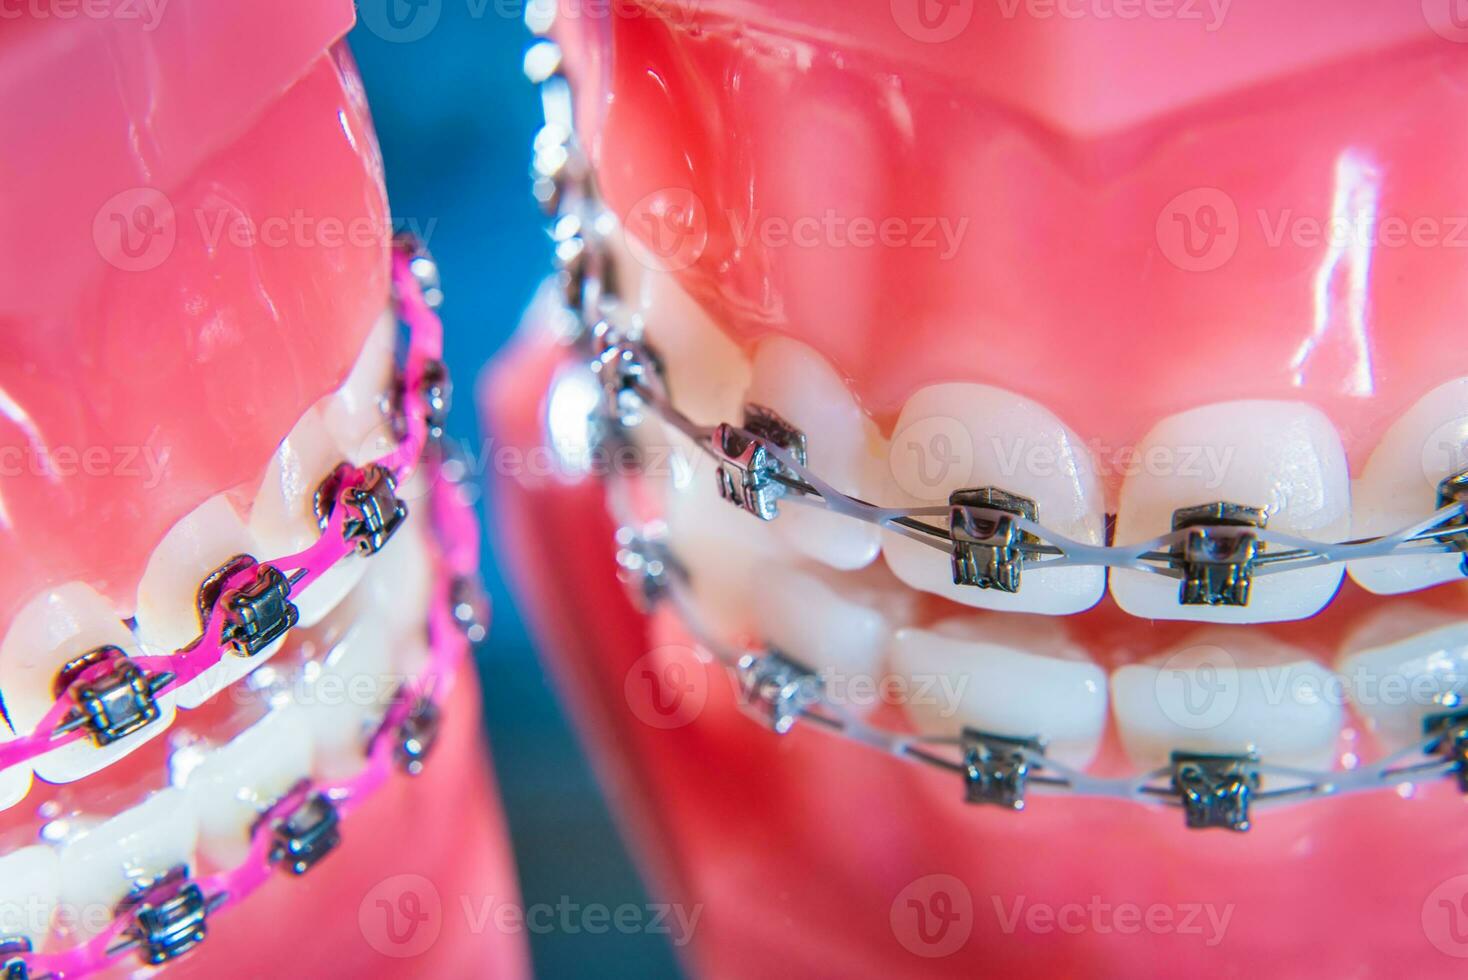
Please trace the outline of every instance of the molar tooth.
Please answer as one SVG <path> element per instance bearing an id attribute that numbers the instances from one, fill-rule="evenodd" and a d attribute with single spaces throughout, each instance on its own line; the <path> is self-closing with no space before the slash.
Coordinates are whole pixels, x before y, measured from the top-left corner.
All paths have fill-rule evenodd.
<path id="1" fill-rule="evenodd" d="M 1330 767 L 1343 713 L 1333 674 L 1298 648 L 1247 633 L 1214 627 L 1192 634 L 1184 643 L 1146 663 L 1131 664 L 1118 669 L 1111 678 L 1113 709 L 1124 748 L 1139 767 L 1166 766 L 1173 750 L 1228 754 L 1256 750 L 1266 763 L 1317 769 Z"/>
<path id="2" fill-rule="evenodd" d="M 772 562 L 753 582 L 752 600 L 763 630 L 762 640 L 844 687 L 833 696 L 846 695 L 848 706 L 859 711 L 875 707 L 884 658 L 894 631 L 911 620 L 917 594 L 871 569 L 856 573 L 837 573 L 818 567 L 801 567 Z"/>
<path id="3" fill-rule="evenodd" d="M 181 791 L 167 787 L 141 803 L 81 833 L 63 845 L 60 855 L 60 895 L 63 906 L 75 913 L 77 930 L 86 934 L 105 920 L 99 913 L 116 905 L 139 883 L 159 877 L 175 867 L 192 864 L 199 829 L 196 815 Z"/>
<path id="4" fill-rule="evenodd" d="M 1346 637 L 1336 666 L 1355 708 L 1389 752 L 1420 742 L 1424 738 L 1423 718 L 1449 710 L 1443 706 L 1468 697 L 1468 623 L 1461 616 L 1422 606 L 1390 606 L 1376 611 Z"/>
<path id="5" fill-rule="evenodd" d="M 1323 542 L 1350 537 L 1350 488 L 1344 448 L 1332 424 L 1319 410 L 1299 402 L 1241 401 L 1208 405 L 1172 416 L 1157 424 L 1137 448 L 1135 460 L 1169 460 L 1166 472 L 1155 472 L 1149 467 L 1128 475 L 1121 488 L 1115 542 L 1128 545 L 1169 533 L 1175 510 L 1222 501 L 1267 510 L 1267 528 Z M 1308 618 L 1329 602 L 1344 575 L 1340 564 L 1329 564 L 1255 578 L 1247 606 L 1185 606 L 1179 603 L 1179 585 L 1175 579 L 1131 569 L 1115 568 L 1111 575 L 1112 596 L 1123 609 L 1138 617 L 1230 623 L 1257 623 Z"/>
<path id="6" fill-rule="evenodd" d="M 390 452 L 396 445 L 391 423 L 390 396 L 396 372 L 397 323 L 392 312 L 384 312 L 368 334 L 363 348 L 342 386 L 318 403 L 325 427 L 335 441 L 339 454 L 355 465 L 361 466 Z"/>
<path id="7" fill-rule="evenodd" d="M 201 634 L 196 597 L 203 580 L 237 554 L 259 554 L 256 540 L 222 494 L 210 498 L 172 527 L 154 550 L 138 586 L 136 620 L 138 639 L 150 653 L 169 653 L 181 649 Z M 244 676 L 279 651 L 281 640 L 251 659 L 227 655 L 178 690 L 178 703 L 185 708 L 194 708 L 237 679 Z"/>
<path id="8" fill-rule="evenodd" d="M 1033 617 L 987 616 L 948 619 L 929 629 L 907 628 L 896 631 L 891 660 L 893 674 L 908 681 L 905 710 L 916 728 L 926 734 L 956 736 L 965 727 L 1016 737 L 1040 736 L 1047 741 L 1047 755 L 1077 769 L 1088 764 L 1097 752 L 1106 721 L 1107 688 L 1105 674 L 1081 648 L 1070 642 L 1059 621 Z"/>
<path id="9" fill-rule="evenodd" d="M 21 848 L 0 857 L 0 939 L 23 937 L 29 940 L 36 949 L 42 948 L 50 930 L 52 916 L 57 906 L 60 888 L 60 867 L 58 855 L 52 847 L 42 844 Z"/>
<path id="10" fill-rule="evenodd" d="M 762 342 L 755 353 L 747 400 L 771 409 L 807 435 L 810 470 L 841 492 L 870 501 L 881 490 L 880 467 L 886 463 L 886 448 L 877 431 L 829 363 L 808 346 L 777 335 Z M 862 567 L 874 561 L 880 548 L 880 528 L 862 521 L 808 506 L 794 505 L 781 510 L 776 529 L 795 549 L 834 568 L 848 570 Z"/>
<path id="11" fill-rule="evenodd" d="M 896 425 L 890 460 L 892 506 L 945 506 L 952 491 L 991 486 L 1035 501 L 1040 524 L 1070 538 L 1099 545 L 1104 542 L 1104 500 L 1088 450 L 1068 427 L 1043 406 L 1009 391 L 985 385 L 952 382 L 920 389 L 909 398 Z M 948 553 L 885 530 L 881 547 L 892 571 L 910 586 L 972 606 L 1009 611 L 1062 615 L 1082 611 L 1094 605 L 1104 593 L 1106 574 L 1101 567 L 1022 568 L 1021 589 L 1014 593 L 954 584 Z M 946 527 L 946 517 L 927 520 Z"/>
<path id="12" fill-rule="evenodd" d="M 98 647 L 114 646 L 130 657 L 138 657 L 139 650 L 131 632 L 122 623 L 107 600 L 86 583 L 70 582 L 38 594 L 19 611 L 0 645 L 0 685 L 12 725 L 21 732 L 32 732 L 57 700 L 53 690 L 57 673 L 65 663 Z M 175 696 L 170 692 L 157 696 L 160 718 L 136 732 L 101 748 L 85 737 L 35 757 L 30 763 L 41 778 L 54 783 L 70 782 L 99 771 L 168 729 L 175 716 Z M 0 774 L 0 784 L 8 778 Z"/>
<path id="13" fill-rule="evenodd" d="M 249 849 L 251 830 L 259 815 L 300 781 L 310 775 L 312 759 L 311 727 L 301 707 L 281 705 L 227 743 L 188 758 L 175 777 L 198 818 L 200 851 L 217 867 L 233 867 L 244 858 Z"/>
<path id="14" fill-rule="evenodd" d="M 1437 483 L 1468 466 L 1468 377 L 1443 384 L 1423 397 L 1389 428 L 1371 454 L 1353 488 L 1353 536 L 1370 537 L 1392 533 L 1426 518 L 1437 509 Z M 1349 574 L 1361 586 L 1377 594 L 1397 594 L 1463 578 L 1461 554 L 1429 554 L 1356 560 L 1349 563 Z"/>

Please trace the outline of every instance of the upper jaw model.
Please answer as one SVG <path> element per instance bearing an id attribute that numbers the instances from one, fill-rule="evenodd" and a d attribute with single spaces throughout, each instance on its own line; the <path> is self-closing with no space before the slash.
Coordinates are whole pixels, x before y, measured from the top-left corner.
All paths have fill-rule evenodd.
<path id="1" fill-rule="evenodd" d="M 489 423 L 502 441 L 549 448 L 569 474 L 594 473 L 604 500 L 570 480 L 504 479 L 503 530 L 549 648 L 560 653 L 576 697 L 668 895 L 709 905 L 693 962 L 716 973 L 737 961 L 759 976 L 796 965 L 844 974 L 1134 973 L 1139 963 L 1210 972 L 1373 973 L 1405 964 L 1432 976 L 1468 953 L 1460 794 L 1466 786 L 1468 362 L 1453 332 L 1468 304 L 1468 194 L 1455 118 L 1464 107 L 1468 46 L 1432 5 L 1176 4 L 1122 17 L 1113 4 L 973 4 L 898 0 L 861 9 L 718 1 L 699 5 L 630 3 L 601 18 L 567 5 L 526 59 L 549 116 L 536 142 L 537 194 L 551 211 L 558 267 L 515 351 L 484 385 Z M 558 561 L 604 533 L 609 560 Z M 581 622 L 540 592 L 577 596 Z M 550 385 L 537 413 L 523 408 L 537 382 Z M 631 605 L 606 582 L 616 569 L 631 588 Z M 735 721 L 744 708 L 783 739 Z"/>
<path id="2" fill-rule="evenodd" d="M 405 870 L 444 892 L 515 894 L 463 659 L 487 627 L 476 588 L 476 522 L 443 464 L 447 396 L 435 266 L 418 244 L 392 235 L 377 143 L 355 66 L 340 39 L 353 20 L 351 5 L 262 3 L 238 11 L 175 0 L 166 5 L 92 5 L 81 17 L 41 3 L 10 15 L 0 49 L 0 123 L 9 147 L 0 211 L 10 232 L 0 270 L 0 765 L 0 974 L 8 978 L 129 974 L 178 961 L 215 975 L 370 972 L 389 956 L 415 955 L 425 971 L 525 973 L 515 937 L 473 934 L 467 924 L 444 922 L 433 946 L 402 954 L 374 911 L 402 900 L 402 890 L 370 891 Z"/>

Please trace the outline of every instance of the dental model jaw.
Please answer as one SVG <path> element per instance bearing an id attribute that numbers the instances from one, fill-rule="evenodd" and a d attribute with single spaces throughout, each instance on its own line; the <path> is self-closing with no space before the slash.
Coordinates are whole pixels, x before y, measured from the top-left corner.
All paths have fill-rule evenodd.
<path id="1" fill-rule="evenodd" d="M 624 553 L 667 552 L 651 591 L 671 598 L 629 642 L 546 628 L 570 653 L 579 693 L 614 717 L 632 697 L 622 680 L 648 650 L 685 643 L 696 652 L 664 677 L 663 697 L 677 695 L 700 651 L 712 654 L 706 699 L 744 705 L 785 737 L 776 741 L 708 706 L 678 739 L 629 720 L 597 740 L 625 747 L 634 823 L 669 839 L 677 895 L 732 895 L 713 946 L 728 956 L 768 928 L 770 953 L 806 942 L 847 962 L 938 973 L 1071 967 L 1118 938 L 1022 942 L 996 925 L 948 962 L 907 956 L 886 917 L 913 878 L 949 869 L 973 890 L 977 934 L 987 896 L 1207 894 L 1255 911 L 1254 927 L 1233 947 L 1267 969 L 1270 919 L 1300 905 L 1323 910 L 1295 967 L 1432 960 L 1424 902 L 1455 867 L 1459 722 L 1428 732 L 1461 699 L 1459 482 L 1463 363 L 1443 311 L 1463 309 L 1462 250 L 1389 244 L 1383 233 L 1415 215 L 1458 215 L 1462 176 L 1412 131 L 1458 103 L 1463 61 L 1411 8 L 1370 36 L 1342 23 L 1294 48 L 1263 28 L 1169 46 L 1186 28 L 1014 17 L 973 4 L 974 29 L 952 44 L 914 41 L 883 6 L 835 18 L 799 4 L 704 5 L 695 13 L 558 24 L 597 188 L 625 231 L 602 235 L 618 264 L 613 309 L 592 312 L 622 328 L 633 357 L 663 369 L 631 438 L 643 447 L 645 496 L 610 490 Z M 1077 92 L 1088 54 L 1133 46 L 1143 64 L 1169 63 L 1187 82 L 1131 99 Z M 510 512 L 589 533 L 580 502 L 546 489 Z M 732 817 L 770 832 L 738 872 L 720 861 L 718 831 Z M 1120 814 L 1111 801 L 1052 797 L 1119 782 L 1178 812 Z M 758 908 L 799 924 L 786 932 L 732 905 L 756 897 L 738 881 L 754 869 L 789 886 Z M 1339 934 L 1386 909 L 1381 956 Z M 908 692 L 894 702 L 853 697 L 854 672 Z M 1367 228 L 1366 238 L 1306 234 L 1301 215 Z M 953 249 L 913 244 L 924 216 L 954 232 Z M 949 700 L 926 704 L 910 694 L 921 678 L 951 680 Z M 1286 789 L 1343 799 L 1254 811 Z M 935 774 L 868 751 L 941 755 Z M 801 540 L 796 513 L 833 521 L 820 541 Z M 842 534 L 875 530 L 879 552 L 866 562 Z M 1266 898 L 1247 877 L 1281 878 L 1289 900 Z M 958 804 L 964 799 L 1025 809 L 1017 819 Z M 1186 834 L 1184 825 L 1250 829 L 1248 836 Z M 1391 907 L 1354 890 L 1379 875 Z M 531 549 L 572 536 L 516 534 Z M 666 531 L 628 547 L 651 517 Z M 1322 10 L 1281 12 L 1335 26 Z M 491 393 L 498 418 L 521 418 Z M 894 510 L 941 533 L 898 524 Z M 1181 70 L 1204 52 L 1211 71 Z M 1095 581 L 1046 586 L 1086 571 Z"/>
<path id="2" fill-rule="evenodd" d="M 448 384 L 436 307 L 443 297 L 427 250 L 391 232 L 376 142 L 351 56 L 337 41 L 353 20 L 349 4 L 218 12 L 180 2 L 147 29 L 124 16 L 63 19 L 26 15 L 5 43 L 6 110 L 21 166 L 0 196 L 7 217 L 38 221 L 30 247 L 9 257 L 0 294 L 6 357 L 0 368 L 0 536 L 7 558 L 0 593 L 0 975 L 45 977 L 127 972 L 187 956 L 199 968 L 285 973 L 323 958 L 360 973 L 381 954 L 368 924 L 327 922 L 326 908 L 365 901 L 363 876 L 389 877 L 409 860 L 447 889 L 477 881 L 513 895 L 473 718 L 474 696 L 453 680 L 487 625 L 477 586 L 477 528 L 457 485 L 443 470 Z M 467 822 L 492 828 L 452 854 L 424 854 L 409 813 L 449 794 Z M 427 962 L 455 968 L 497 960 L 511 976 L 524 971 L 514 940 L 479 938 L 450 924 Z M 290 894 L 274 881 L 310 875 L 310 896 Z M 443 781 L 432 770 L 441 758 L 461 771 Z M 459 818 L 446 815 L 439 832 L 457 834 Z"/>

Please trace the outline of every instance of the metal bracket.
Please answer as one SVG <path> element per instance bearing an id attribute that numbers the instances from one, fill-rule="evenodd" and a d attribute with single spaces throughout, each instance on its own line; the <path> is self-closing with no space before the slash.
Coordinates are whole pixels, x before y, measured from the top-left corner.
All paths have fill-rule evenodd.
<path id="1" fill-rule="evenodd" d="M 444 362 L 440 359 L 432 358 L 425 361 L 422 367 L 419 389 L 426 411 L 425 419 L 430 435 L 437 439 L 442 437 L 447 417 L 452 405 L 453 387 L 451 378 Z"/>
<path id="2" fill-rule="evenodd" d="M 395 480 L 387 470 L 374 464 L 364 469 L 362 483 L 348 488 L 341 494 L 341 503 L 348 511 L 343 527 L 343 536 L 349 541 L 355 542 L 356 551 L 364 555 L 372 555 L 381 550 L 407 517 L 407 505 L 397 497 Z"/>
<path id="3" fill-rule="evenodd" d="M 631 527 L 622 527 L 616 532 L 618 575 L 636 609 L 645 613 L 658 604 L 667 593 L 674 578 L 686 578 L 686 572 L 661 537 L 639 533 Z"/>
<path id="4" fill-rule="evenodd" d="M 321 792 L 311 792 L 286 814 L 273 821 L 271 832 L 274 840 L 270 853 L 271 862 L 284 862 L 284 866 L 294 875 L 303 875 L 334 850 L 341 841 L 340 816 L 334 803 Z"/>
<path id="5" fill-rule="evenodd" d="M 1044 754 L 1044 742 L 1038 737 L 1019 738 L 966 728 L 961 733 L 966 802 L 996 805 L 1018 811 L 1024 809 L 1027 779 L 1032 765 L 1032 756 Z"/>
<path id="6" fill-rule="evenodd" d="M 408 712 L 395 730 L 394 756 L 400 767 L 409 775 L 416 776 L 422 772 L 427 758 L 436 743 L 442 725 L 442 713 L 438 706 L 428 697 L 419 695 Z"/>
<path id="7" fill-rule="evenodd" d="M 0 939 L 0 980 L 29 980 L 30 975 L 27 963 L 22 955 L 34 952 L 30 939 L 23 937 Z"/>
<path id="8" fill-rule="evenodd" d="M 1460 792 L 1468 793 L 1468 709 L 1460 709 L 1430 714 L 1423 718 L 1424 735 L 1435 736 L 1436 740 L 1425 746 L 1428 754 L 1436 754 L 1453 764 L 1453 769 Z"/>
<path id="9" fill-rule="evenodd" d="M 1018 528 L 1013 519 L 1019 517 L 1038 523 L 1038 506 L 1033 500 L 993 487 L 960 489 L 949 496 L 950 516 L 949 533 L 952 544 L 951 566 L 954 584 L 1015 593 L 1019 591 L 1024 553 L 1021 546 L 1039 544 L 1039 537 Z"/>
<path id="10" fill-rule="evenodd" d="M 1268 515 L 1266 509 L 1224 502 L 1217 502 L 1176 510 L 1172 521 L 1172 531 L 1188 531 L 1184 541 L 1173 547 L 1172 566 L 1182 571 L 1179 599 L 1181 605 L 1247 606 L 1251 590 L 1253 563 L 1265 546 L 1258 540 L 1257 531 L 1265 527 Z"/>
<path id="11" fill-rule="evenodd" d="M 1186 826 L 1191 829 L 1219 828 L 1242 832 L 1250 829 L 1250 804 L 1252 795 L 1259 787 L 1258 756 L 1252 752 L 1244 755 L 1228 755 L 1182 752 L 1173 752 L 1171 759 L 1173 791 L 1178 794 L 1185 812 Z"/>
<path id="12" fill-rule="evenodd" d="M 480 643 L 486 638 L 489 626 L 489 600 L 480 581 L 474 576 L 465 575 L 455 577 L 450 587 L 451 614 L 456 624 L 471 644 Z"/>
<path id="13" fill-rule="evenodd" d="M 1468 469 L 1443 479 L 1438 485 L 1436 505 L 1438 509 L 1457 504 L 1465 506 L 1465 512 L 1449 518 L 1440 525 L 1440 529 L 1458 529 L 1455 533 L 1443 536 L 1441 541 L 1463 554 L 1461 569 L 1464 575 L 1468 575 Z"/>
<path id="14" fill-rule="evenodd" d="M 820 682 L 814 672 L 778 651 L 771 650 L 763 654 L 748 653 L 739 659 L 736 669 L 740 685 L 742 705 L 753 715 L 777 734 L 786 734 L 810 704 L 819 700 Z"/>
<path id="15" fill-rule="evenodd" d="M 778 516 L 778 501 L 793 490 L 778 479 L 798 480 L 798 475 L 773 456 L 766 448 L 767 443 L 791 455 L 801 467 L 807 463 L 807 436 L 771 409 L 752 403 L 745 406 L 742 430 L 726 424 L 719 425 L 712 438 L 712 446 L 719 458 L 717 479 L 720 496 L 762 520 L 768 521 Z"/>
<path id="16" fill-rule="evenodd" d="M 53 681 L 53 695 L 58 698 L 69 695 L 77 705 L 55 731 L 59 735 L 83 727 L 87 729 L 94 744 L 99 747 L 106 746 L 140 730 L 162 716 L 156 697 L 176 676 L 170 672 L 149 676 L 118 647 L 110 645 L 96 648 L 64 664 Z"/>
<path id="17" fill-rule="evenodd" d="M 118 911 L 132 915 L 132 922 L 125 931 L 125 948 L 136 945 L 143 961 L 151 965 L 159 965 L 177 958 L 201 943 L 207 936 L 207 920 L 211 904 L 197 884 L 189 880 L 187 868 L 178 867 L 136 892 Z"/>
<path id="18" fill-rule="evenodd" d="M 224 617 L 221 639 L 233 655 L 247 658 L 257 656 L 296 626 L 299 620 L 299 611 L 290 598 L 291 584 L 284 574 L 271 565 L 258 565 L 254 582 L 221 594 L 218 601 Z"/>
<path id="19" fill-rule="evenodd" d="M 594 357 L 592 366 L 601 385 L 602 395 L 598 415 L 624 428 L 631 428 L 640 424 L 644 416 L 645 407 L 641 390 L 646 390 L 660 397 L 666 397 L 666 382 L 661 356 L 644 339 L 614 327 L 608 320 L 602 320 L 593 327 L 592 334 Z"/>
<path id="20" fill-rule="evenodd" d="M 409 269 L 415 280 L 425 303 L 431 310 L 437 310 L 442 304 L 444 296 L 441 285 L 438 265 L 423 240 L 411 232 L 400 231 L 393 235 L 392 244 L 395 249 L 409 256 Z"/>

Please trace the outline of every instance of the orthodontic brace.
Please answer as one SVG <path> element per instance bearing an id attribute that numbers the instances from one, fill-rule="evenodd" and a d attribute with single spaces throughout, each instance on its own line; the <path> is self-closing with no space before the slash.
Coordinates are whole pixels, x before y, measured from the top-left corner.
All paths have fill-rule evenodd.
<path id="1" fill-rule="evenodd" d="M 764 521 L 769 521 L 778 516 L 778 501 L 789 493 L 804 493 L 795 470 L 770 454 L 770 446 L 789 454 L 800 467 L 807 463 L 807 442 L 805 434 L 786 421 L 771 409 L 752 403 L 745 407 L 743 429 L 724 424 L 715 429 L 709 442 L 718 461 L 717 484 L 720 497 Z"/>
<path id="2" fill-rule="evenodd" d="M 955 491 L 949 498 L 952 577 L 954 584 L 1017 593 L 1020 587 L 1023 556 L 1020 546 L 1038 544 L 1039 538 L 1015 525 L 1015 517 L 1034 522 L 1038 522 L 1038 509 L 1035 501 L 992 487 Z"/>
<path id="3" fill-rule="evenodd" d="M 1261 576 L 1370 558 L 1448 553 L 1464 554 L 1463 573 L 1468 577 L 1468 468 L 1440 481 L 1435 513 L 1392 534 L 1328 543 L 1268 530 L 1266 508 L 1231 502 L 1206 502 L 1176 510 L 1170 532 L 1140 543 L 1097 545 L 1074 540 L 1040 524 L 1034 502 L 995 486 L 955 491 L 948 507 L 886 508 L 840 493 L 806 468 L 806 434 L 763 406 L 746 405 L 744 424 L 698 425 L 677 409 L 670 399 L 661 357 L 619 305 L 614 260 L 607 243 L 616 221 L 600 200 L 591 169 L 575 140 L 569 88 L 556 42 L 541 38 L 526 55 L 526 76 L 541 87 L 547 122 L 535 139 L 534 180 L 555 184 L 555 193 L 537 195 L 551 217 L 557 272 L 572 324 L 570 339 L 586 350 L 601 388 L 601 405 L 590 422 L 594 445 L 621 440 L 649 414 L 684 434 L 717 464 L 719 493 L 737 506 L 767 520 L 778 514 L 777 501 L 787 497 L 891 530 L 950 554 L 956 584 L 1018 592 L 1022 569 L 1091 566 L 1126 568 L 1179 580 L 1179 605 L 1247 606 L 1252 583 Z M 948 517 L 946 528 L 932 519 Z"/>
<path id="4" fill-rule="evenodd" d="M 340 845 L 343 821 L 386 782 L 393 770 L 419 775 L 438 735 L 446 696 L 472 644 L 485 638 L 488 605 L 477 582 L 479 527 L 470 505 L 447 469 L 443 444 L 428 454 L 433 407 L 422 379 L 441 363 L 442 327 L 432 309 L 441 298 L 428 254 L 414 240 L 395 238 L 393 274 L 395 302 L 410 333 L 405 390 L 415 393 L 405 402 L 404 441 L 384 458 L 359 471 L 337 470 L 340 508 L 332 505 L 320 539 L 306 551 L 267 564 L 239 555 L 201 582 L 198 599 L 203 633 L 192 645 L 172 655 L 129 658 L 117 647 L 100 647 L 65 664 L 53 682 L 57 702 L 34 733 L 0 745 L 0 769 L 18 764 L 86 734 L 99 746 L 127 737 L 161 717 L 156 698 L 195 677 L 226 655 L 255 656 L 297 622 L 292 596 L 348 555 L 375 553 L 401 523 L 406 510 L 389 505 L 397 486 L 423 461 L 432 469 L 429 518 L 440 546 L 428 623 L 429 660 L 419 675 L 401 684 L 374 734 L 364 744 L 365 767 L 354 776 L 333 783 L 302 782 L 263 813 L 252 829 L 250 855 L 236 868 L 195 879 L 186 866 L 140 884 L 118 907 L 111 925 L 91 941 L 61 952 L 36 953 L 27 939 L 0 937 L 0 980 L 59 980 L 103 970 L 133 951 L 149 967 L 171 962 L 205 940 L 212 915 L 244 899 L 269 880 L 276 867 L 293 876 L 306 874 Z M 279 568 L 298 569 L 286 577 Z"/>
<path id="5" fill-rule="evenodd" d="M 299 610 L 290 600 L 292 582 L 273 565 L 259 563 L 249 555 L 237 555 L 205 578 L 199 590 L 197 603 L 202 639 L 207 633 L 216 607 L 224 621 L 219 633 L 223 647 L 230 653 L 241 658 L 254 658 L 280 639 L 299 622 Z M 233 588 L 224 588 L 229 581 L 239 583 Z M 246 574 L 252 572 L 253 580 Z"/>
<path id="6" fill-rule="evenodd" d="M 1035 502 L 995 487 L 966 488 L 951 495 L 948 507 L 883 508 L 841 493 L 806 468 L 805 434 L 766 409 L 747 405 L 744 425 L 699 426 L 672 405 L 658 354 L 641 336 L 640 324 L 613 326 L 622 317 L 606 235 L 612 216 L 599 201 L 590 167 L 575 140 L 568 85 L 556 43 L 542 37 L 526 56 L 527 77 L 541 87 L 548 122 L 536 139 L 535 194 L 551 217 L 557 274 L 570 325 L 565 339 L 585 352 L 602 387 L 601 407 L 588 421 L 592 445 L 621 441 L 649 414 L 686 436 L 719 465 L 719 494 L 763 520 L 777 517 L 776 501 L 788 498 L 883 527 L 951 554 L 955 583 L 1018 592 L 1023 569 L 1092 566 L 1129 568 L 1178 579 L 1180 605 L 1246 605 L 1254 578 L 1296 569 L 1382 556 L 1460 553 L 1468 577 L 1468 469 L 1442 480 L 1434 514 L 1391 535 L 1327 544 L 1268 530 L 1266 509 L 1223 501 L 1182 508 L 1174 514 L 1172 532 L 1139 544 L 1098 546 L 1076 541 L 1042 527 Z M 699 644 L 730 672 L 746 708 L 779 735 L 806 720 L 856 744 L 961 776 L 967 801 L 1022 811 L 1030 792 L 1127 800 L 1182 809 L 1186 828 L 1248 831 L 1255 807 L 1406 786 L 1418 781 L 1454 777 L 1468 795 L 1468 709 L 1451 710 L 1425 718 L 1423 739 L 1370 765 L 1341 771 L 1314 771 L 1270 764 L 1251 750 L 1232 755 L 1174 751 L 1167 766 L 1129 777 L 1096 777 L 1046 757 L 1039 735 L 963 731 L 957 736 L 916 736 L 878 728 L 824 700 L 819 677 L 775 649 L 746 649 L 728 645 L 704 624 L 688 589 L 689 572 L 671 556 L 661 523 L 639 528 L 615 481 L 608 481 L 608 506 L 620 525 L 616 533 L 619 574 L 636 608 L 670 605 Z M 948 528 L 928 521 L 947 516 Z"/>
<path id="7" fill-rule="evenodd" d="M 140 730 L 162 716 L 155 699 L 176 677 L 171 671 L 149 676 L 119 648 L 109 645 L 94 649 L 64 664 L 53 683 L 53 697 L 71 697 L 76 705 L 56 728 L 61 735 L 84 727 L 96 747 L 103 747 Z"/>

